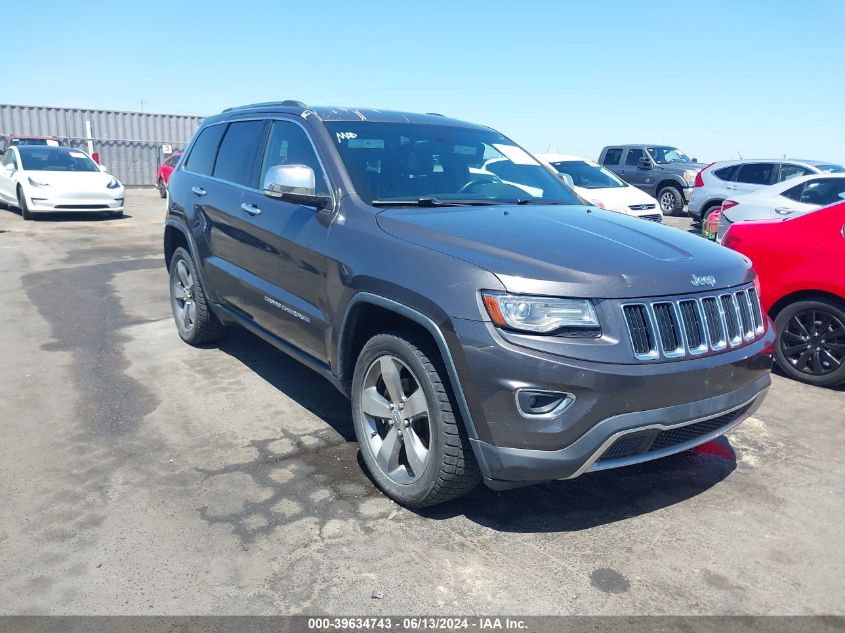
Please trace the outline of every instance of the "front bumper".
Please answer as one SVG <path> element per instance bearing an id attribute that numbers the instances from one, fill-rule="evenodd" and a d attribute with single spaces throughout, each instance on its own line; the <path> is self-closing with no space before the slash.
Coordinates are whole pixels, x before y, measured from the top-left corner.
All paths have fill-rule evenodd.
<path id="1" fill-rule="evenodd" d="M 698 445 L 732 428 L 759 406 L 769 385 L 774 333 L 771 324 L 760 339 L 740 348 L 706 357 L 659 363 L 614 364 L 569 359 L 509 344 L 482 322 L 460 321 L 454 324 L 464 352 L 458 364 L 462 387 L 470 408 L 475 434 L 471 441 L 486 482 L 492 487 L 503 487 L 539 481 L 575 477 L 583 473 L 657 458 Z M 573 402 L 557 415 L 530 419 L 521 414 L 513 394 L 518 389 L 564 392 L 573 396 Z"/>
<path id="2" fill-rule="evenodd" d="M 125 191 L 121 188 L 102 193 L 93 194 L 87 193 L 68 193 L 56 195 L 48 191 L 37 190 L 28 192 L 27 200 L 30 212 L 47 213 L 109 213 L 122 212 L 124 209 Z"/>

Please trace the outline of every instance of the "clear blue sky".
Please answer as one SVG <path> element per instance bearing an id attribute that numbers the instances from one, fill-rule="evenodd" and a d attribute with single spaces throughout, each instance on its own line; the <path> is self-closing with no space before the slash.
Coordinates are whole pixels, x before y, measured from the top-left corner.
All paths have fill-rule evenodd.
<path id="1" fill-rule="evenodd" d="M 494 126 L 534 152 L 550 148 L 595 158 L 604 144 L 624 142 L 670 143 L 703 160 L 782 155 L 845 161 L 845 1 L 744 0 L 578 1 L 471 2 L 430 0 L 415 2 L 318 1 L 166 2 L 8 1 L 2 1 L 5 53 L 1 103 L 141 110 L 180 113 L 210 114 L 241 103 L 292 98 L 319 105 L 349 105 L 441 113 Z"/>

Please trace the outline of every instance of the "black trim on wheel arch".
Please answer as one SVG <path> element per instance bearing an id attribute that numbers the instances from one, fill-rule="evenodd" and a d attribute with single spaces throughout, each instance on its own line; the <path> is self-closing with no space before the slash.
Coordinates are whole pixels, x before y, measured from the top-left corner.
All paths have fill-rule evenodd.
<path id="1" fill-rule="evenodd" d="M 354 306 L 360 303 L 368 303 L 391 310 L 411 320 L 425 328 L 433 337 L 443 360 L 460 413 L 470 440 L 477 440 L 478 436 L 475 427 L 450 350 L 440 329 L 430 318 L 412 308 L 381 296 L 362 291 L 354 295 L 350 300 L 345 310 L 341 330 L 339 334 L 336 349 L 338 362 L 342 357 L 342 347 L 351 310 Z M 485 464 L 479 459 L 479 464 L 484 473 Z M 479 457 L 474 442 L 472 451 Z"/>

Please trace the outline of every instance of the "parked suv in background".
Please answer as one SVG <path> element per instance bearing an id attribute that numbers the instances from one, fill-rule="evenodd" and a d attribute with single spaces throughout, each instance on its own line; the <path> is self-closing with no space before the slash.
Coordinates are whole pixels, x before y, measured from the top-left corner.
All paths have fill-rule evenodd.
<path id="1" fill-rule="evenodd" d="M 702 169 L 695 180 L 693 192 L 688 207 L 688 212 L 696 224 L 704 224 L 713 212 L 719 210 L 724 200 L 730 198 L 752 192 L 763 187 L 806 175 L 825 173 L 845 173 L 845 167 L 826 161 L 787 159 L 745 159 L 739 160 L 715 162 Z"/>
<path id="2" fill-rule="evenodd" d="M 685 203 L 689 201 L 696 176 L 702 167 L 695 158 L 691 159 L 679 149 L 670 146 L 639 144 L 607 146 L 603 149 L 599 157 L 599 163 L 629 183 L 656 198 L 664 215 L 681 214 Z"/>
<path id="3" fill-rule="evenodd" d="M 498 489 L 642 462 L 690 448 L 732 429 L 759 405 L 770 382 L 772 327 L 760 309 L 754 272 L 748 258 L 676 229 L 588 206 L 524 149 L 490 128 L 438 116 L 359 109 L 309 107 L 290 101 L 235 108 L 205 119 L 170 179 L 164 246 L 174 318 L 180 337 L 195 346 L 221 338 L 230 324 L 241 325 L 307 365 L 352 399 L 352 420 L 364 464 L 381 490 L 409 507 L 431 505 L 465 494 L 481 479 Z M 507 181 L 482 168 L 495 158 L 508 161 Z"/>

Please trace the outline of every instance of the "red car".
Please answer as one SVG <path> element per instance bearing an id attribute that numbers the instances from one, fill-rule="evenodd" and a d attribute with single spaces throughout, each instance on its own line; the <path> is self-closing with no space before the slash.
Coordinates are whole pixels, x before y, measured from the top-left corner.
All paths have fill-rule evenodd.
<path id="1" fill-rule="evenodd" d="M 833 386 L 845 383 L 845 279 L 842 274 L 845 257 L 845 201 L 788 219 L 741 222 L 731 226 L 723 239 L 723 244 L 751 258 L 760 280 L 762 305 L 774 321 L 778 333 L 775 348 L 775 357 L 780 367 L 790 376 L 807 383 L 822 386 Z"/>
<path id="2" fill-rule="evenodd" d="M 160 193 L 161 198 L 166 198 L 166 188 L 171 174 L 182 155 L 182 151 L 174 153 L 162 163 L 158 170 L 157 179 L 157 187 Z"/>

